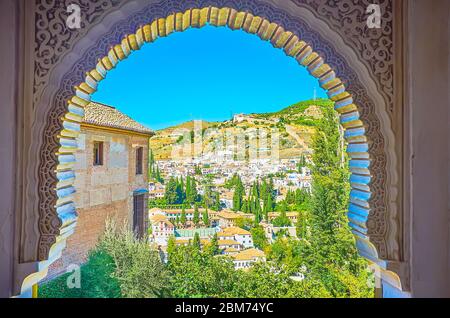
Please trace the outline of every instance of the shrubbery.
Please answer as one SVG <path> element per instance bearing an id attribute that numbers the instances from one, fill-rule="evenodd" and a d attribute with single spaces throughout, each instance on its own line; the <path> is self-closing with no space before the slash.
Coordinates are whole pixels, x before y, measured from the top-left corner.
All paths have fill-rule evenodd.
<path id="1" fill-rule="evenodd" d="M 122 297 L 119 281 L 113 277 L 116 267 L 113 259 L 103 248 L 97 248 L 90 253 L 87 263 L 81 266 L 80 270 L 81 272 L 81 288 L 69 288 L 67 282 L 72 280 L 72 273 L 65 274 L 53 280 L 39 286 L 39 298 L 117 298 Z"/>
<path id="2" fill-rule="evenodd" d="M 235 270 L 232 260 L 229 256 L 215 255 L 215 249 L 208 245 L 201 250 L 197 244 L 182 246 L 171 245 L 168 250 L 170 262 L 163 264 L 159 251 L 144 242 L 135 239 L 131 233 L 125 229 L 117 230 L 113 224 L 109 224 L 105 234 L 94 251 L 90 254 L 88 262 L 81 267 L 81 289 L 68 289 L 67 284 L 68 273 L 42 286 L 40 290 L 40 297 L 49 298 L 88 298 L 122 297 L 127 298 L 179 297 L 201 298 L 206 297 L 230 297 L 253 298 L 273 297 L 277 298 L 288 297 L 308 298 L 313 297 L 363 297 L 370 296 L 367 286 L 361 284 L 361 280 L 346 271 L 342 271 L 332 268 L 327 271 L 321 271 L 319 275 L 307 272 L 304 281 L 295 281 L 291 277 L 301 265 L 302 249 L 300 241 L 280 237 L 268 250 L 268 261 L 257 263 L 247 271 Z"/>
<path id="3" fill-rule="evenodd" d="M 132 233 L 125 226 L 118 231 L 114 223 L 108 222 L 104 236 L 99 242 L 98 249 L 104 251 L 109 254 L 114 261 L 115 269 L 110 278 L 118 280 L 123 297 L 130 298 L 149 298 L 162 297 L 166 296 L 169 292 L 167 288 L 169 280 L 168 272 L 161 260 L 160 254 L 157 250 L 150 248 L 147 242 L 135 239 Z"/>

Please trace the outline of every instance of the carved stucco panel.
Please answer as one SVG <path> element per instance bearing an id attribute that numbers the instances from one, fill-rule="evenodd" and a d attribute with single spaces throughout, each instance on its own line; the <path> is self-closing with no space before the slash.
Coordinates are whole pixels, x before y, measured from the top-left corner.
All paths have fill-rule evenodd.
<path id="1" fill-rule="evenodd" d="M 135 32 L 139 26 L 177 11 L 183 11 L 191 7 L 225 6 L 259 15 L 279 24 L 309 43 L 332 67 L 347 86 L 348 91 L 352 93 L 366 127 L 370 145 L 372 179 L 371 188 L 373 195 L 371 199 L 371 213 L 368 227 L 370 239 L 375 245 L 381 258 L 393 257 L 388 252 L 386 238 L 388 227 L 386 205 L 386 155 L 379 120 L 374 112 L 375 106 L 349 64 L 339 54 L 336 49 L 329 44 L 305 22 L 271 5 L 254 0 L 237 0 L 221 1 L 217 0 L 177 1 L 170 0 L 148 5 L 142 10 L 117 22 L 112 28 L 93 45 L 85 50 L 84 55 L 63 78 L 58 89 L 55 93 L 47 119 L 39 160 L 39 195 L 40 217 L 39 227 L 41 236 L 37 258 L 41 260 L 47 259 L 49 249 L 58 234 L 61 223 L 54 208 L 57 198 L 55 190 L 57 179 L 54 172 L 57 164 L 56 152 L 59 146 L 57 136 L 62 127 L 61 119 L 67 110 L 67 101 L 74 93 L 73 87 L 84 80 L 85 72 L 95 67 L 98 58 L 104 56 L 112 45 L 119 43 L 123 36 Z M 78 0 L 36 0 L 36 42 L 34 102 L 38 103 L 41 95 L 47 84 L 52 70 L 65 55 L 70 52 L 76 42 L 104 17 L 126 2 L 118 0 L 100 1 Z M 352 46 L 362 61 L 366 64 L 387 101 L 387 105 L 392 105 L 392 5 L 391 0 L 380 1 L 386 19 L 381 30 L 368 30 L 365 26 L 365 12 L 368 1 L 357 1 L 295 0 L 295 4 L 309 9 L 318 17 L 340 32 L 346 43 Z M 74 2 L 79 3 L 82 10 L 82 30 L 69 30 L 65 23 L 67 17 L 66 6 Z"/>

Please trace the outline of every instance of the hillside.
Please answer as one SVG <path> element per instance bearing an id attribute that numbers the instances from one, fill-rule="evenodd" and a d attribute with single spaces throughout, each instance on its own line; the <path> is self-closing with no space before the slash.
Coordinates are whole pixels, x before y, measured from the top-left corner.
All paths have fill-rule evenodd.
<path id="1" fill-rule="evenodd" d="M 313 126 L 315 125 L 315 121 L 321 117 L 321 113 L 320 109 L 323 107 L 333 107 L 333 102 L 328 99 L 316 99 L 315 101 L 311 100 L 303 101 L 284 108 L 277 112 L 270 113 L 254 114 L 255 117 L 260 118 L 280 118 L 284 122 L 288 124 L 300 125 Z"/>
<path id="2" fill-rule="evenodd" d="M 272 113 L 250 114 L 243 114 L 235 115 L 233 119 L 221 122 L 202 122 L 202 129 L 204 137 L 203 144 L 204 149 L 213 149 L 218 136 L 224 136 L 225 132 L 235 137 L 239 134 L 245 133 L 247 141 L 252 138 L 251 130 L 257 128 L 263 128 L 268 130 L 277 129 L 280 133 L 280 157 L 283 159 L 298 158 L 302 154 L 311 152 L 311 147 L 312 137 L 315 131 L 314 127 L 317 120 L 321 118 L 321 107 L 332 107 L 332 102 L 325 99 L 319 99 L 314 101 L 303 101 Z M 183 144 L 186 138 L 193 140 L 193 132 L 194 122 L 190 121 L 182 124 L 157 131 L 155 136 L 151 138 L 150 145 L 156 160 L 165 160 L 170 158 L 174 144 Z M 210 127 L 209 133 L 205 137 L 205 132 Z"/>

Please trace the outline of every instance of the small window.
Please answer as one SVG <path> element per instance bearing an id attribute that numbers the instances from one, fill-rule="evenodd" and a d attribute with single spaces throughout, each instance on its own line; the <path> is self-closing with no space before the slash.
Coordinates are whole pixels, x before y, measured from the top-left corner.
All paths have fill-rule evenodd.
<path id="1" fill-rule="evenodd" d="M 140 147 L 136 149 L 136 175 L 140 175 L 143 174 L 143 147 Z"/>
<path id="2" fill-rule="evenodd" d="M 103 164 L 103 155 L 104 143 L 102 142 L 94 142 L 94 146 L 93 157 L 94 155 L 93 162 L 94 166 L 102 166 Z"/>

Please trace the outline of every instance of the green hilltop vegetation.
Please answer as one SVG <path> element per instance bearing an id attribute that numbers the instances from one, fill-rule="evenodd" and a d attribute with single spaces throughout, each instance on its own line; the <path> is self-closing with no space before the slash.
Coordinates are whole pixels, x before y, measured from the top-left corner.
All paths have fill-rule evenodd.
<path id="1" fill-rule="evenodd" d="M 202 121 L 202 128 L 204 140 L 204 149 L 214 149 L 213 144 L 216 136 L 222 134 L 222 137 L 225 132 L 239 134 L 250 129 L 259 128 L 278 129 L 280 133 L 280 157 L 283 159 L 295 158 L 311 151 L 312 138 L 315 132 L 318 121 L 322 118 L 324 108 L 333 108 L 333 101 L 326 99 L 311 100 L 303 101 L 271 113 L 247 114 L 240 115 L 244 118 L 238 121 L 228 120 L 221 122 L 212 122 Z M 191 131 L 190 136 L 191 141 L 193 142 L 193 137 L 194 121 L 188 121 L 179 125 L 167 128 L 157 131 L 155 136 L 151 138 L 150 145 L 156 160 L 162 160 L 169 159 L 174 145 L 186 142 L 184 137 L 175 132 L 185 129 Z M 204 135 L 208 128 L 214 128 L 216 131 L 212 134 Z"/>
<path id="2" fill-rule="evenodd" d="M 322 114 L 322 108 L 333 107 L 334 103 L 328 99 L 318 98 L 320 99 L 302 101 L 282 109 L 277 112 L 258 114 L 253 115 L 259 118 L 279 118 L 283 122 L 287 124 L 301 125 L 310 126 L 316 126 Z"/>

